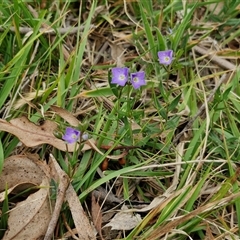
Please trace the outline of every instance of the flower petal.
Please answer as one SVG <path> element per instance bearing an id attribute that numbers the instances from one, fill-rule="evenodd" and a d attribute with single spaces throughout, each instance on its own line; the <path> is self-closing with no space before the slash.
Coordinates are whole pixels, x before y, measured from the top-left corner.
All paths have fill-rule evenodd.
<path id="1" fill-rule="evenodd" d="M 146 85 L 145 77 L 145 73 L 144 71 L 140 71 L 142 72 L 131 73 L 131 83 L 134 88 L 137 89 L 144 85 Z"/>
<path id="2" fill-rule="evenodd" d="M 65 131 L 65 133 L 62 138 L 65 141 L 70 144 L 76 142 L 77 142 L 80 137 L 81 132 L 79 130 L 69 127 L 67 127 Z"/>
<path id="3" fill-rule="evenodd" d="M 164 65 L 170 65 L 173 59 L 173 50 L 168 50 L 164 51 L 159 51 L 158 54 L 159 62 Z"/>
<path id="4" fill-rule="evenodd" d="M 121 86 L 125 86 L 126 82 L 127 84 L 128 78 L 128 71 L 129 71 L 127 67 L 122 67 L 124 68 L 115 67 L 117 68 L 112 68 L 112 78 L 111 83 L 113 84 L 117 84 Z"/>

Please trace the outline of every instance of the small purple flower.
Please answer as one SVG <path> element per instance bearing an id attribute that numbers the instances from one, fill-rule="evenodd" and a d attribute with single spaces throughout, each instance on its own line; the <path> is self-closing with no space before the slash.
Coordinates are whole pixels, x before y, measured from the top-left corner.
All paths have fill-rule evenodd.
<path id="1" fill-rule="evenodd" d="M 119 67 L 114 67 L 116 68 L 112 68 L 112 79 L 111 83 L 113 84 L 117 84 L 121 86 L 125 86 L 126 82 L 127 84 L 128 78 L 128 68 L 126 67 L 121 68 Z"/>
<path id="2" fill-rule="evenodd" d="M 69 144 L 77 142 L 80 137 L 81 132 L 76 129 L 69 127 L 67 127 L 65 133 L 62 138 L 65 141 Z"/>
<path id="3" fill-rule="evenodd" d="M 173 51 L 171 50 L 167 50 L 165 51 L 159 51 L 158 54 L 159 62 L 164 65 L 168 65 L 171 64 L 171 63 L 173 59 Z"/>
<path id="4" fill-rule="evenodd" d="M 142 72 L 131 73 L 131 83 L 134 89 L 137 89 L 144 85 L 146 85 L 145 78 L 145 73 L 144 71 L 140 71 Z"/>

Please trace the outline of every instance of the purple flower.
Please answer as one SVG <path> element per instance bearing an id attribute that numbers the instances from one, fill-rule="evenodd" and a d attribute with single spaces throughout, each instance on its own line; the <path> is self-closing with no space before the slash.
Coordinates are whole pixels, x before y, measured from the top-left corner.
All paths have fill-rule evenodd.
<path id="1" fill-rule="evenodd" d="M 117 84 L 121 86 L 125 86 L 126 82 L 127 84 L 128 78 L 128 68 L 126 67 L 121 68 L 119 67 L 114 67 L 116 68 L 112 68 L 112 79 L 111 83 L 113 84 Z"/>
<path id="2" fill-rule="evenodd" d="M 145 78 L 145 73 L 144 71 L 140 71 L 142 72 L 131 73 L 131 83 L 134 88 L 137 89 L 144 85 L 146 85 Z"/>
<path id="3" fill-rule="evenodd" d="M 173 59 L 173 51 L 171 50 L 167 50 L 165 51 L 159 51 L 158 54 L 159 62 L 164 65 L 168 65 L 171 64 L 171 63 Z"/>
<path id="4" fill-rule="evenodd" d="M 77 142 L 80 137 L 81 132 L 76 129 L 69 127 L 67 127 L 65 133 L 62 138 L 65 141 L 70 144 L 73 143 Z"/>

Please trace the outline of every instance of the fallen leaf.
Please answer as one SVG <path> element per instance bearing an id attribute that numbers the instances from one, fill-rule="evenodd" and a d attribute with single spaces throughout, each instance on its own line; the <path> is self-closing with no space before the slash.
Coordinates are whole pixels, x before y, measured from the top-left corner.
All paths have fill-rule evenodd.
<path id="1" fill-rule="evenodd" d="M 15 155 L 5 159 L 2 173 L 0 176 L 0 192 L 5 191 L 6 183 L 8 188 L 8 189 L 20 184 L 21 183 L 30 183 L 36 185 L 40 185 L 42 181 L 42 179 L 48 175 L 48 168 L 46 164 L 45 163 L 38 160 L 34 160 L 24 155 Z"/>
<path id="2" fill-rule="evenodd" d="M 68 122 L 71 125 L 75 127 L 78 127 L 80 123 L 77 118 L 73 116 L 70 112 L 60 107 L 52 105 L 50 108 L 58 115 Z"/>
<path id="3" fill-rule="evenodd" d="M 103 238 L 101 229 L 102 227 L 102 215 L 101 208 L 99 204 L 94 195 L 95 194 L 91 194 L 91 212 L 93 223 L 101 238 L 102 240 Z"/>
<path id="4" fill-rule="evenodd" d="M 79 239 L 85 239 L 94 240 L 96 239 L 93 228 L 92 227 L 87 216 L 86 215 L 82 207 L 78 197 L 74 189 L 70 183 L 67 189 L 65 197 L 70 209 L 77 232 Z M 61 181 L 61 175 L 63 174 L 63 170 L 60 167 L 53 155 L 50 155 L 50 160 L 49 164 L 51 169 L 51 175 L 54 179 L 56 181 Z"/>
<path id="5" fill-rule="evenodd" d="M 51 240 L 58 221 L 59 217 L 65 197 L 66 191 L 70 183 L 70 180 L 68 175 L 60 167 L 55 159 L 51 153 L 50 155 L 50 159 L 49 163 L 52 175 L 52 177 L 55 181 L 59 183 L 57 191 L 57 195 L 56 199 L 55 206 L 52 213 L 51 219 L 48 226 L 47 231 L 45 235 L 44 240 Z"/>
<path id="6" fill-rule="evenodd" d="M 20 195 L 27 198 L 25 200 L 17 202 L 14 208 L 9 211 L 8 224 L 8 228 L 3 238 L 4 240 L 33 239 L 37 239 L 41 237 L 45 234 L 51 215 L 49 200 L 49 184 L 50 178 L 48 166 L 43 162 L 33 156 L 30 158 L 23 155 L 16 155 L 5 159 L 2 173 L 0 177 L 0 201 L 5 200 L 5 188 L 7 188 L 7 192 L 18 195 L 24 191 L 27 192 Z M 32 187 L 33 189 L 29 191 Z"/>
<path id="7" fill-rule="evenodd" d="M 58 126 L 55 122 L 51 121 L 48 120 L 44 121 L 43 125 L 37 125 L 29 121 L 26 117 L 22 116 L 22 117 L 14 119 L 13 119 L 9 122 L 5 121 L 7 120 L 0 119 L 0 130 L 8 132 L 14 135 L 19 138 L 19 140 L 23 143 L 28 147 L 34 147 L 43 144 L 47 144 L 51 145 L 60 150 L 64 151 L 73 152 L 78 146 L 75 149 L 75 143 L 71 144 L 66 144 L 62 139 L 58 139 L 58 138 L 54 136 L 54 132 L 56 131 Z M 83 151 L 87 150 L 92 148 L 87 144 L 84 144 L 82 151 Z"/>
<path id="8" fill-rule="evenodd" d="M 39 90 L 31 92 L 25 93 L 25 95 L 24 96 L 19 93 L 20 99 L 15 102 L 17 103 L 14 103 L 13 108 L 15 110 L 19 109 L 20 108 L 27 103 L 29 105 L 34 107 L 34 104 L 31 102 L 32 100 L 42 96 L 45 92 L 44 90 L 37 89 Z"/>
<path id="9" fill-rule="evenodd" d="M 124 65 L 125 60 L 124 59 L 124 52 L 126 51 L 121 45 L 113 44 L 109 43 L 109 44 L 111 48 L 111 55 L 113 59 L 114 60 L 115 60 L 117 67 L 123 67 Z"/>
<path id="10" fill-rule="evenodd" d="M 110 221 L 109 223 L 104 226 L 105 227 L 112 227 L 111 230 L 130 230 L 137 226 L 141 221 L 142 220 L 140 214 L 134 214 L 130 212 L 126 212 L 124 211 L 129 209 L 127 207 L 123 205 L 120 212 L 115 215 Z"/>
<path id="11" fill-rule="evenodd" d="M 93 193 L 91 194 L 94 194 L 95 198 L 99 199 L 100 201 L 104 201 L 105 203 L 109 205 L 113 205 L 120 204 L 122 201 L 118 198 L 110 191 L 108 191 L 104 188 L 100 186 L 91 192 Z"/>
<path id="12" fill-rule="evenodd" d="M 79 239 L 85 239 L 94 240 L 96 239 L 95 234 L 96 230 L 94 230 L 90 223 L 88 218 L 83 209 L 79 199 L 72 185 L 69 185 L 69 186 L 66 192 L 66 199 L 68 203 L 73 219 L 75 226 L 76 227 Z M 83 230 L 84 228 L 84 232 Z"/>
<path id="13" fill-rule="evenodd" d="M 8 240 L 31 239 L 37 239 L 44 235 L 48 226 L 49 221 L 51 216 L 49 201 L 49 187 L 48 180 L 44 179 L 40 187 L 42 187 L 36 193 L 32 194 L 24 201 L 17 203 L 15 207 L 11 210 L 9 214 L 8 225 L 8 229 L 5 233 L 3 240 Z"/>

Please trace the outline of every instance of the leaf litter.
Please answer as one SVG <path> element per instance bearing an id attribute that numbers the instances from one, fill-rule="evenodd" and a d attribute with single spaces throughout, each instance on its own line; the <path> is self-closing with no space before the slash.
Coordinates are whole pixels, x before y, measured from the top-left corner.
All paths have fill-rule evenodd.
<path id="1" fill-rule="evenodd" d="M 3 239 L 43 239 L 47 240 L 52 238 L 62 207 L 63 202 L 67 201 L 76 227 L 76 232 L 80 239 L 96 239 L 95 235 L 95 231 L 91 225 L 83 209 L 76 193 L 70 182 L 70 180 L 66 173 L 61 169 L 54 157 L 50 153 L 50 160 L 48 165 L 45 161 L 39 160 L 38 154 L 28 154 L 26 155 L 15 155 L 5 159 L 2 173 L 0 177 L 0 202 L 4 201 L 5 197 L 5 190 L 7 190 L 7 194 L 25 196 L 25 200 L 19 200 L 16 196 L 17 202 L 9 212 L 8 228 L 4 235 Z M 67 144 L 62 140 L 55 137 L 54 133 L 57 129 L 58 125 L 52 121 L 46 120 L 43 125 L 37 125 L 31 122 L 24 116 L 8 121 L 0 119 L 0 130 L 6 131 L 18 137 L 20 141 L 29 147 L 32 147 L 44 144 L 48 144 L 60 150 L 65 151 L 73 152 L 75 148 L 74 144 Z M 73 125 L 77 125 L 77 119 L 65 110 L 55 107 L 54 109 L 64 118 Z M 57 198 L 55 202 L 50 201 L 50 179 L 54 179 L 59 185 L 57 193 Z M 84 144 L 82 151 L 92 148 L 89 144 Z M 26 191 L 27 195 L 22 193 Z"/>
<path id="2" fill-rule="evenodd" d="M 55 207 L 44 240 L 50 240 L 56 225 L 61 209 L 64 199 L 68 202 L 76 228 L 80 240 L 81 239 L 96 239 L 93 229 L 87 217 L 84 212 L 76 193 L 71 184 L 70 185 L 70 180 L 66 173 L 63 171 L 51 153 L 50 158 L 50 163 L 49 163 L 51 171 L 51 175 L 53 176 L 55 181 L 59 181 L 59 187 Z"/>
<path id="3" fill-rule="evenodd" d="M 0 177 L 0 200 L 3 201 L 5 196 L 5 188 L 8 187 L 8 194 L 21 194 L 24 190 L 28 190 L 34 188 L 36 192 L 30 194 L 25 200 L 17 202 L 15 206 L 9 211 L 8 229 L 3 238 L 5 240 L 16 239 L 37 239 L 42 237 L 46 240 L 51 238 L 57 222 L 63 202 L 67 201 L 80 239 L 96 239 L 93 229 L 82 207 L 75 191 L 69 181 L 68 177 L 64 171 L 60 167 L 52 155 L 49 165 L 48 165 L 41 161 L 36 159 L 36 156 L 30 158 L 22 155 L 16 155 L 5 159 L 3 171 Z M 50 177 L 59 182 L 57 198 L 55 205 L 50 199 Z M 82 231 L 82 227 L 84 227 L 84 231 Z"/>
<path id="4" fill-rule="evenodd" d="M 19 140 L 23 143 L 28 147 L 34 147 L 43 144 L 48 144 L 60 150 L 65 151 L 73 152 L 76 148 L 75 143 L 71 144 L 66 144 L 63 140 L 58 138 L 54 135 L 55 131 L 57 131 L 58 125 L 54 122 L 46 119 L 42 125 L 37 125 L 31 122 L 24 116 L 21 117 L 13 119 L 8 122 L 6 120 L 0 119 L 0 130 L 8 132 L 14 135 L 19 138 Z M 89 145 L 85 144 L 82 149 L 85 150 L 90 149 Z"/>
<path id="5" fill-rule="evenodd" d="M 9 211 L 8 228 L 3 238 L 4 240 L 15 239 L 36 239 L 44 235 L 48 226 L 49 221 L 51 217 L 51 213 L 49 199 L 49 173 L 45 164 L 34 158 L 30 158 L 20 155 L 16 155 L 5 159 L 2 173 L 0 179 L 1 201 L 4 201 L 4 196 L 5 188 L 8 188 L 8 193 L 21 194 L 22 191 L 27 190 L 31 187 L 35 187 L 36 192 L 27 196 L 25 200 L 17 202 L 15 206 Z"/>
<path id="6" fill-rule="evenodd" d="M 111 219 L 109 223 L 104 226 L 105 227 L 111 227 L 112 230 L 131 230 L 137 226 L 141 221 L 142 220 L 140 214 L 134 214 L 131 212 L 126 212 L 127 209 L 128 211 L 128 207 L 124 205 L 123 205 L 120 211 Z"/>

